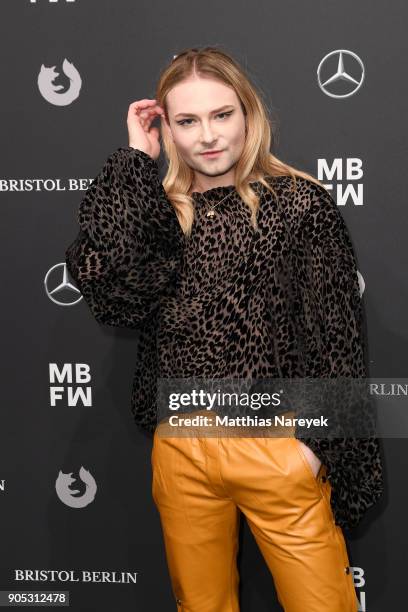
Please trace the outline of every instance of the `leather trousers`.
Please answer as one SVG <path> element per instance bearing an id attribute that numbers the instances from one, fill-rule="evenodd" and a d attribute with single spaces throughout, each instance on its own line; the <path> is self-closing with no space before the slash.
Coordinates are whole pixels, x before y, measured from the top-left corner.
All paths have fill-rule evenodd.
<path id="1" fill-rule="evenodd" d="M 236 563 L 240 514 L 244 516 L 272 575 L 279 601 L 285 612 L 357 612 L 358 605 L 343 532 L 335 523 L 330 505 L 331 484 L 325 475 L 326 469 L 322 464 L 316 477 L 309 462 L 293 432 L 287 437 L 227 437 L 221 431 L 215 437 L 194 435 L 171 437 L 167 434 L 160 436 L 160 424 L 154 434 L 152 454 L 152 495 L 160 516 L 168 567 L 177 609 L 184 612 L 239 612 L 238 594 L 239 576 Z"/>

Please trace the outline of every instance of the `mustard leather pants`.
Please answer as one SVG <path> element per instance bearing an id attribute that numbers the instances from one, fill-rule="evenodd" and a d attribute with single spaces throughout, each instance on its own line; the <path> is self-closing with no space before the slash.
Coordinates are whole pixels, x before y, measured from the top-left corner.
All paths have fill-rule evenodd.
<path id="1" fill-rule="evenodd" d="M 357 612 L 358 604 L 342 529 L 335 525 L 330 503 L 331 486 L 325 475 L 326 467 L 322 465 L 316 477 L 297 439 L 292 435 L 288 437 L 163 437 L 159 435 L 160 424 L 154 434 L 152 454 L 152 495 L 160 516 L 168 567 L 177 609 L 184 612 L 239 612 L 238 590 L 239 576 L 236 564 L 240 510 L 244 515 L 272 575 L 279 601 L 285 612 Z"/>

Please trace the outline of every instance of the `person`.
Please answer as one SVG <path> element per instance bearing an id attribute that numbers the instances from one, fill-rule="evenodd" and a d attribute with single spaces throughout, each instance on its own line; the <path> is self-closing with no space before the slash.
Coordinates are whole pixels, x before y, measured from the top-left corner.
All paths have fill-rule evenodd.
<path id="1" fill-rule="evenodd" d="M 359 609 L 343 530 L 355 527 L 384 490 L 381 451 L 377 437 L 300 437 L 295 427 L 283 436 L 235 436 L 223 435 L 158 434 L 169 421 L 158 419 L 158 381 L 207 379 L 360 378 L 367 376 L 362 307 L 354 249 L 342 215 L 329 192 L 316 178 L 279 160 L 271 151 L 273 132 L 267 106 L 244 70 L 230 54 L 218 47 L 188 48 L 173 57 L 158 81 L 156 99 L 144 98 L 129 105 L 127 120 L 130 146 L 117 148 L 86 191 L 78 210 L 79 233 L 66 251 L 66 265 L 96 320 L 101 324 L 139 330 L 139 352 L 132 390 L 132 410 L 136 424 L 153 433 L 152 492 L 160 517 L 169 571 L 177 608 L 189 612 L 231 612 L 239 610 L 236 558 L 239 517 L 243 513 L 273 577 L 279 601 L 286 612 L 350 612 Z M 160 136 L 169 166 L 163 181 L 159 179 Z M 162 130 L 151 124 L 158 117 Z"/>

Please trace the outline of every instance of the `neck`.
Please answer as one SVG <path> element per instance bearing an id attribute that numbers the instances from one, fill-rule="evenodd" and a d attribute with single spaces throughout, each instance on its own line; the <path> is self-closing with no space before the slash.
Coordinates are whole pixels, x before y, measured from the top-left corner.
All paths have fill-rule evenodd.
<path id="1" fill-rule="evenodd" d="M 235 185 L 235 176 L 233 171 L 230 171 L 225 174 L 217 177 L 212 177 L 204 175 L 197 176 L 197 173 L 194 179 L 194 183 L 190 190 L 191 192 L 195 191 L 200 193 L 216 187 L 223 187 L 228 186 Z"/>

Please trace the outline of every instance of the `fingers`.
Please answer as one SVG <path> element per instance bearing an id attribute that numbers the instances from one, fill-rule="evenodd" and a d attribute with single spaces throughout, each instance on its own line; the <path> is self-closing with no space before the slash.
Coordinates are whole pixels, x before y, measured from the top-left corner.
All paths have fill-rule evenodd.
<path id="1" fill-rule="evenodd" d="M 144 99 L 135 102 L 130 105 L 129 110 L 129 115 L 136 115 L 140 117 L 147 118 L 153 115 L 164 115 L 164 109 L 159 105 L 155 99 Z"/>
<path id="2" fill-rule="evenodd" d="M 159 105 L 157 103 L 156 99 L 143 99 L 137 101 L 133 103 L 129 106 L 128 117 L 128 121 L 136 116 L 144 130 L 148 131 L 152 122 L 156 116 L 164 116 L 164 109 Z"/>

